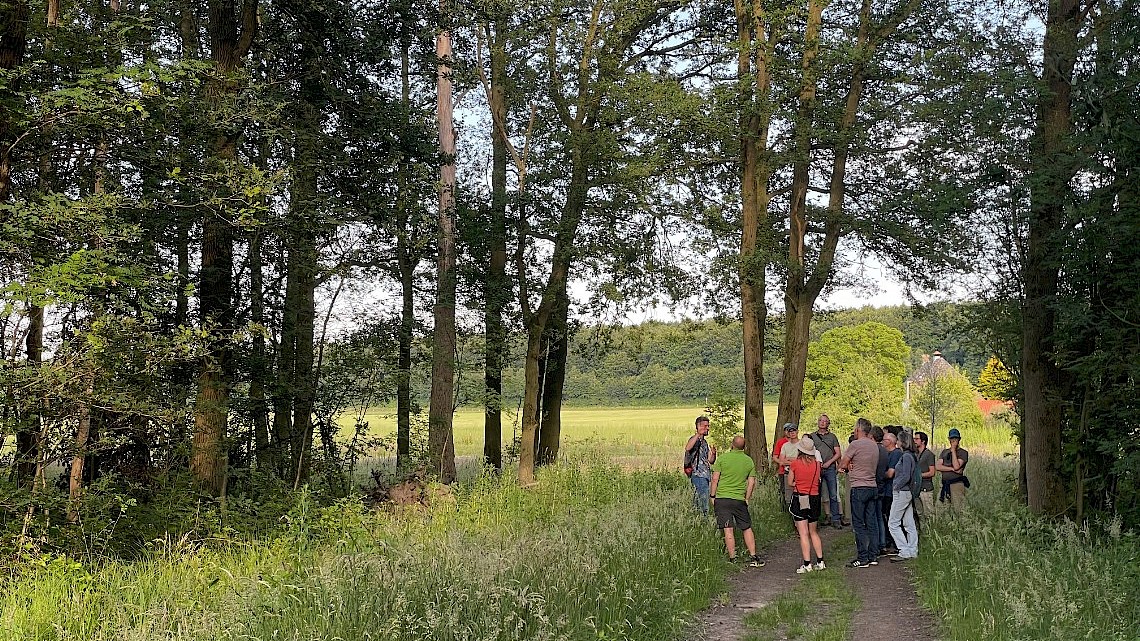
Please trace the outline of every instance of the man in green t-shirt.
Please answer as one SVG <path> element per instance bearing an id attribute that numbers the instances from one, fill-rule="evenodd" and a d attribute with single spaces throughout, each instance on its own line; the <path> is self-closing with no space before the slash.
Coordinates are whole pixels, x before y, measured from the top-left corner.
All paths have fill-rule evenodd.
<path id="1" fill-rule="evenodd" d="M 723 529 L 726 549 L 731 560 L 735 561 L 736 555 L 734 529 L 739 527 L 743 532 L 743 538 L 749 554 L 751 567 L 762 567 L 764 563 L 757 554 L 748 504 L 756 485 L 755 462 L 744 452 L 745 440 L 742 436 L 735 436 L 729 452 L 717 458 L 712 467 L 712 477 L 710 485 L 710 493 L 718 528 Z"/>

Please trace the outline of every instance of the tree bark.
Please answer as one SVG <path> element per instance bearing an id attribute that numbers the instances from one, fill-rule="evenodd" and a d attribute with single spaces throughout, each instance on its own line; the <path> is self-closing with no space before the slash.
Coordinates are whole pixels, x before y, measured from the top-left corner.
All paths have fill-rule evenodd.
<path id="1" fill-rule="evenodd" d="M 410 241 L 411 229 L 409 202 L 411 198 L 407 164 L 406 159 L 397 167 L 397 196 L 396 205 L 397 227 L 397 265 L 400 279 L 402 304 L 398 336 L 397 429 L 396 470 L 405 470 L 411 464 L 411 427 L 412 401 L 411 388 L 412 366 L 412 347 L 415 319 L 415 297 L 414 284 L 415 270 L 419 260 L 419 254 Z M 402 13 L 401 52 L 401 95 L 403 108 L 410 111 L 411 104 L 410 57 L 411 35 L 407 25 L 410 16 Z"/>
<path id="2" fill-rule="evenodd" d="M 767 468 L 768 460 L 765 428 L 763 364 L 765 343 L 767 242 L 769 196 L 768 187 L 772 172 L 768 140 L 772 111 L 769 107 L 771 84 L 769 62 L 774 52 L 774 36 L 769 39 L 764 3 L 735 0 L 738 34 L 738 63 L 737 78 L 742 87 L 742 109 L 740 119 L 740 182 L 742 206 L 742 231 L 738 273 L 741 290 L 745 391 L 744 433 L 747 453 L 760 468 Z"/>
<path id="3" fill-rule="evenodd" d="M 192 442 L 191 473 L 198 488 L 214 496 L 220 496 L 224 490 L 226 471 L 226 439 L 230 393 L 230 357 L 229 336 L 233 328 L 233 231 L 230 213 L 223 206 L 218 209 L 206 208 L 203 213 L 200 274 L 199 279 L 199 308 L 202 325 L 210 332 L 208 351 L 200 363 Z M 239 89 L 234 78 L 235 72 L 243 63 L 257 30 L 257 0 L 245 0 L 239 16 L 235 0 L 209 0 L 207 4 L 214 75 L 207 81 L 207 100 L 210 113 L 219 118 L 211 127 L 210 167 L 219 176 L 224 175 L 226 166 L 238 162 L 238 143 L 242 133 L 221 119 Z M 219 183 L 218 190 L 225 193 L 230 187 Z"/>
<path id="4" fill-rule="evenodd" d="M 1029 232 L 1023 271 L 1024 288 L 1021 378 L 1024 390 L 1023 425 L 1025 436 L 1026 487 L 1029 509 L 1038 514 L 1060 514 L 1066 509 L 1065 490 L 1058 471 L 1061 457 L 1062 388 L 1065 380 L 1054 359 L 1056 308 L 1065 207 L 1070 197 L 1074 165 L 1068 158 L 1071 129 L 1072 74 L 1079 51 L 1078 36 L 1083 20 L 1078 0 L 1051 0 L 1048 5 L 1043 48 L 1043 69 L 1031 163 Z"/>
<path id="5" fill-rule="evenodd" d="M 0 69 L 12 70 L 22 63 L 27 44 L 27 31 L 30 9 L 25 0 L 11 0 L 4 4 L 0 13 Z M 4 105 L 0 103 L 0 203 L 6 203 L 11 195 L 11 178 L 13 145 L 19 134 L 14 117 Z"/>
<path id="6" fill-rule="evenodd" d="M 37 400 L 35 409 L 29 411 L 22 421 L 16 435 L 15 468 L 15 480 L 17 485 L 31 489 L 34 485 L 37 462 L 40 456 L 40 437 L 42 418 L 40 412 L 41 403 Z M 33 304 L 28 308 L 28 332 L 25 340 L 26 352 L 26 365 L 30 368 L 38 368 L 42 362 L 44 325 L 44 307 Z"/>
<path id="7" fill-rule="evenodd" d="M 564 283 L 561 290 L 558 294 L 555 308 L 545 330 L 542 370 L 542 387 L 537 461 L 537 465 L 549 465 L 556 462 L 559 450 L 561 426 L 561 409 L 563 400 L 569 339 L 568 326 L 569 297 Z"/>
<path id="8" fill-rule="evenodd" d="M 318 165 L 320 161 L 320 118 L 323 102 L 323 89 L 318 45 L 314 42 L 325 34 L 325 21 L 319 10 L 301 9 L 298 28 L 302 35 L 300 57 L 301 71 L 300 92 L 295 130 L 295 146 L 294 179 L 292 188 L 289 261 L 289 278 L 296 278 L 295 291 L 296 316 L 293 379 L 294 386 L 292 431 L 293 475 L 295 486 L 308 480 L 312 452 L 313 418 L 317 384 L 315 366 L 315 294 L 319 256 L 317 243 L 321 230 L 318 196 Z"/>
<path id="9" fill-rule="evenodd" d="M 429 455 L 432 469 L 445 484 L 455 481 L 455 467 L 453 433 L 455 354 L 456 346 L 455 323 L 455 299 L 456 285 L 455 262 L 455 197 L 456 175 L 455 160 L 456 150 L 452 109 L 451 34 L 446 27 L 437 34 L 437 105 L 440 151 L 444 159 L 441 169 L 436 301 L 434 306 L 433 359 L 429 414 Z M 441 13 L 448 16 L 447 0 L 440 0 Z"/>
<path id="10" fill-rule="evenodd" d="M 491 69 L 489 105 L 492 116 L 492 137 L 491 214 L 487 234 L 489 250 L 489 260 L 484 291 L 485 309 L 484 407 L 484 462 L 497 470 L 502 469 L 502 371 L 507 344 L 503 312 L 510 293 L 506 270 L 507 259 L 506 232 L 508 140 L 505 125 L 508 112 L 506 89 L 507 62 L 505 44 L 507 28 L 505 11 L 499 8 L 490 33 L 490 65 Z"/>

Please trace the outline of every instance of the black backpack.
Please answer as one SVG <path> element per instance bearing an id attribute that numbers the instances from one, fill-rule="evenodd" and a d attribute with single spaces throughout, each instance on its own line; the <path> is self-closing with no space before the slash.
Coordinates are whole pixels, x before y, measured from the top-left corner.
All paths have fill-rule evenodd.
<path id="1" fill-rule="evenodd" d="M 691 477 L 695 470 L 700 453 L 702 449 L 701 444 L 703 439 L 698 439 L 692 448 L 685 451 L 683 466 L 683 471 L 687 477 Z"/>

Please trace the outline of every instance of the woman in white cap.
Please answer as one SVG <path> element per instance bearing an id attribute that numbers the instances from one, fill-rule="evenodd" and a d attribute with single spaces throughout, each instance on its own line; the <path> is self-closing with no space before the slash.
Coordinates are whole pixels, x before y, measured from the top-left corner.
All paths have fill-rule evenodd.
<path id="1" fill-rule="evenodd" d="M 821 469 L 813 440 L 809 437 L 803 437 L 797 444 L 798 456 L 789 464 L 787 482 L 794 492 L 789 509 L 799 535 L 803 561 L 802 565 L 797 569 L 797 573 L 806 573 L 813 569 L 811 553 L 813 547 L 817 561 L 813 568 L 819 570 L 825 569 L 821 540 L 818 534 L 817 525 L 821 510 L 820 491 L 820 481 Z"/>

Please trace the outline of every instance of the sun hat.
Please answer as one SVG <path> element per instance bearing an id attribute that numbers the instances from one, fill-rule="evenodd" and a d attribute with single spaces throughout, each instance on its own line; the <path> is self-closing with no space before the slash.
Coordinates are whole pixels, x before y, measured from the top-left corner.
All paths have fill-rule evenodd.
<path id="1" fill-rule="evenodd" d="M 956 428 L 949 429 L 948 439 L 961 439 L 960 431 Z"/>
<path id="2" fill-rule="evenodd" d="M 797 444 L 797 448 L 801 453 L 813 456 L 816 454 L 816 450 L 814 442 L 809 436 L 803 436 Z"/>

